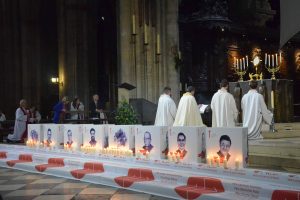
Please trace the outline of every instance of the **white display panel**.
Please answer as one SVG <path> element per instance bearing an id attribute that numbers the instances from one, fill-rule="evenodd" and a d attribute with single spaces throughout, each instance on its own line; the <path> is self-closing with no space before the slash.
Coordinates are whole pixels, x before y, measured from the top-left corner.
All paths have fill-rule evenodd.
<path id="1" fill-rule="evenodd" d="M 116 148 L 128 150 L 133 150 L 135 147 L 134 130 L 135 126 L 133 125 L 109 125 L 108 128 L 108 141 L 109 148 Z"/>
<path id="2" fill-rule="evenodd" d="M 191 163 L 195 163 L 200 162 L 204 159 L 202 159 L 205 154 L 205 127 L 189 127 L 177 126 L 175 127 L 171 127 L 169 130 L 168 134 L 169 150 L 169 154 L 173 154 L 172 155 L 176 154 L 178 158 L 177 161 Z"/>
<path id="3" fill-rule="evenodd" d="M 43 142 L 44 135 L 43 131 L 43 127 L 42 124 L 28 124 L 28 141 L 32 143 L 41 144 L 39 143 Z"/>
<path id="4" fill-rule="evenodd" d="M 248 146 L 247 141 L 247 128 L 239 127 L 234 128 L 207 128 L 206 133 L 206 147 L 208 160 L 208 164 L 211 164 L 212 162 L 217 165 L 219 164 L 221 166 L 225 164 L 229 168 L 233 168 L 246 167 L 247 159 Z"/>
<path id="5" fill-rule="evenodd" d="M 50 147 L 54 149 L 58 148 L 59 149 L 63 149 L 64 145 L 64 131 L 63 133 L 64 126 L 59 124 L 43 124 L 44 142 L 44 147 Z"/>
<path id="6" fill-rule="evenodd" d="M 106 129 L 107 125 L 102 125 L 88 124 L 84 124 L 83 127 L 83 146 L 87 146 L 94 147 L 97 149 L 103 149 L 105 146 L 105 127 Z"/>
<path id="7" fill-rule="evenodd" d="M 137 126 L 135 129 L 135 150 L 137 155 L 138 151 L 142 156 L 146 156 L 147 154 L 147 158 L 154 159 L 160 159 L 165 158 L 164 150 L 166 149 L 166 140 L 167 132 L 168 130 L 166 126 Z"/>
<path id="8" fill-rule="evenodd" d="M 65 124 L 64 127 L 64 145 L 65 149 L 78 150 L 80 150 L 80 148 L 83 142 L 83 130 L 82 125 L 78 124 Z"/>

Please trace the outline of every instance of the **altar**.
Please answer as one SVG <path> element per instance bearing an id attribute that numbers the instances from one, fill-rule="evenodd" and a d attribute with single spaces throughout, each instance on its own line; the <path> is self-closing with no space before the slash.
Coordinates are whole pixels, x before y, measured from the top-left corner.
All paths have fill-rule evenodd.
<path id="1" fill-rule="evenodd" d="M 292 122 L 294 114 L 293 99 L 294 98 L 293 91 L 293 80 L 281 79 L 272 80 L 270 79 L 264 79 L 262 80 L 258 80 L 258 92 L 263 95 L 267 106 L 270 111 L 272 109 L 271 102 L 271 92 L 274 91 L 274 109 L 275 123 L 288 122 Z M 249 81 L 242 81 L 238 82 L 229 82 L 229 92 L 234 96 L 238 110 L 241 112 L 241 102 L 242 96 L 248 92 L 249 88 Z M 241 114 L 239 117 L 239 122 L 241 122 Z"/>

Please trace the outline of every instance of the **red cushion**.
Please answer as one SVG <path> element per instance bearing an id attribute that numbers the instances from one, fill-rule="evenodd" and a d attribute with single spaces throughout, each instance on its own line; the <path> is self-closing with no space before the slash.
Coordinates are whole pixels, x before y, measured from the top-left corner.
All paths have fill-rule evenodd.
<path id="1" fill-rule="evenodd" d="M 300 198 L 300 191 L 283 190 L 275 190 L 272 194 L 272 200 L 299 200 Z"/>

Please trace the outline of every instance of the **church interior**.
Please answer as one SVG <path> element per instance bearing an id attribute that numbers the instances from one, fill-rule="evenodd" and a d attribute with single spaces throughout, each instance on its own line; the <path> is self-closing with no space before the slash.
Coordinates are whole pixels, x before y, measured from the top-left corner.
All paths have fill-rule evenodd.
<path id="1" fill-rule="evenodd" d="M 0 121 L 0 199 L 141 199 L 240 199 L 244 198 L 263 199 L 295 199 L 300 197 L 300 83 L 300 24 L 297 20 L 300 15 L 296 8 L 300 5 L 296 0 L 289 4 L 282 0 L 64 0 L 0 0 L 0 114 L 5 114 L 6 120 Z M 243 140 L 248 150 L 242 149 L 246 164 L 234 162 L 236 171 L 229 171 L 221 170 L 218 161 L 205 161 L 208 166 L 202 166 L 204 161 L 197 157 L 198 164 L 175 165 L 176 156 L 170 160 L 168 156 L 159 164 L 149 158 L 147 153 L 135 153 L 135 160 L 130 149 L 125 152 L 119 151 L 118 147 L 111 149 L 99 149 L 102 165 L 79 162 L 73 150 L 68 149 L 67 154 L 58 149 L 44 148 L 37 157 L 38 146 L 26 143 L 11 145 L 5 142 L 8 135 L 13 132 L 16 118 L 16 110 L 21 99 L 26 99 L 28 108 L 35 106 L 41 115 L 40 124 L 44 129 L 43 138 L 47 137 L 46 127 L 53 127 L 52 120 L 55 114 L 55 105 L 67 96 L 71 105 L 78 98 L 85 108 L 78 113 L 78 118 L 72 120 L 72 111 L 66 113 L 63 120 L 58 124 L 79 125 L 79 132 L 95 122 L 90 109 L 97 93 L 103 109 L 104 119 L 100 118 L 100 124 L 108 124 L 107 129 L 103 126 L 103 132 L 108 131 L 106 138 L 101 139 L 110 141 L 111 124 L 121 124 L 116 117 L 120 112 L 119 107 L 126 102 L 135 111 L 137 119 L 134 125 L 153 126 L 158 108 L 158 101 L 166 86 L 171 88 L 172 98 L 177 106 L 191 85 L 195 88 L 195 98 L 197 105 L 204 105 L 206 109 L 201 114 L 206 133 L 212 130 L 212 114 L 211 103 L 213 95 L 217 92 L 222 79 L 228 79 L 228 91 L 234 98 L 238 110 L 237 127 L 242 129 L 243 123 L 241 99 L 249 90 L 250 80 L 256 80 L 258 84 L 258 91 L 263 97 L 267 108 L 274 114 L 271 126 L 262 126 L 263 140 Z M 216 184 L 219 177 L 209 174 L 207 179 L 200 180 L 205 183 L 214 182 L 215 191 L 208 189 L 199 193 L 197 184 L 193 190 L 198 190 L 189 197 L 186 187 L 194 187 L 188 173 L 203 173 L 219 174 L 221 182 Z M 137 176 L 130 177 L 131 170 L 142 166 L 153 167 L 152 172 L 140 170 L 139 174 L 146 173 L 146 179 L 128 183 Z M 96 150 L 82 145 L 80 157 L 92 160 Z M 130 181 L 119 174 L 113 181 L 106 177 L 114 177 L 123 161 L 127 170 Z M 287 184 L 282 188 L 271 187 L 263 190 L 263 180 L 269 183 L 273 180 L 280 185 L 280 180 Z M 248 185 L 241 186 L 241 182 L 234 183 L 234 179 L 241 179 L 252 174 Z M 144 184 L 143 180 L 161 180 L 162 187 Z M 40 164 L 46 161 L 48 166 L 29 166 L 15 163 L 36 162 Z M 52 165 L 67 166 L 69 172 L 51 169 Z M 96 179 L 88 173 L 105 173 Z M 84 173 L 81 178 L 79 171 L 73 171 L 83 166 Z M 164 139 L 170 144 L 171 130 Z M 183 180 L 188 180 L 184 187 L 177 183 Z M 66 159 L 50 161 L 53 156 Z M 175 177 L 176 170 L 183 173 L 180 177 Z M 138 126 L 136 126 L 135 143 L 137 143 Z M 170 130 L 152 128 L 157 132 Z M 275 193 L 290 189 L 290 193 Z M 81 136 L 81 143 L 86 140 Z M 168 166 L 175 171 L 168 171 Z M 12 163 L 12 158 L 18 160 Z M 19 155 L 16 151 L 24 153 Z M 286 181 L 283 177 L 289 177 Z"/>

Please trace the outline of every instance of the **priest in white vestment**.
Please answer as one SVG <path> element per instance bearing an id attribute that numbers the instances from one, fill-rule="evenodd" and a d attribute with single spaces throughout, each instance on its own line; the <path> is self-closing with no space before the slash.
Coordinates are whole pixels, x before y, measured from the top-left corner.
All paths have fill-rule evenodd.
<path id="1" fill-rule="evenodd" d="M 199 109 L 196 101 L 194 96 L 195 90 L 194 86 L 189 86 L 186 93 L 182 96 L 179 103 L 178 108 L 173 126 L 203 126 L 203 124 Z"/>
<path id="2" fill-rule="evenodd" d="M 26 136 L 28 116 L 28 110 L 27 112 L 26 107 L 27 103 L 26 100 L 22 99 L 20 102 L 20 106 L 16 111 L 16 117 L 15 121 L 14 130 L 13 134 L 9 134 L 7 138 L 7 142 L 21 142 L 22 138 L 22 136 Z"/>
<path id="3" fill-rule="evenodd" d="M 212 127 L 235 127 L 236 119 L 237 121 L 238 112 L 234 98 L 227 90 L 228 90 L 228 81 L 224 79 L 223 79 L 220 84 L 220 89 L 213 95 L 211 103 L 212 115 Z"/>
<path id="4" fill-rule="evenodd" d="M 263 139 L 261 132 L 263 121 L 268 124 L 271 124 L 273 114 L 268 110 L 263 97 L 260 93 L 257 92 L 257 82 L 255 81 L 250 81 L 250 89 L 242 98 L 241 107 L 243 111 L 243 127 L 248 127 L 248 139 Z"/>
<path id="5" fill-rule="evenodd" d="M 176 105 L 172 98 L 171 97 L 171 88 L 169 87 L 165 87 L 164 89 L 164 93 L 160 96 L 157 109 L 155 121 L 155 126 L 171 126 L 173 125 L 176 114 Z"/>

